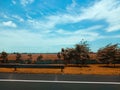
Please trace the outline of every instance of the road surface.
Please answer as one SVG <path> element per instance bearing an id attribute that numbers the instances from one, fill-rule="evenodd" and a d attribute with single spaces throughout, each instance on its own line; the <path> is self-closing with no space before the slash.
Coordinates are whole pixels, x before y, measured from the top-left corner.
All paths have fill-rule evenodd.
<path id="1" fill-rule="evenodd" d="M 87 89 L 96 90 L 120 90 L 120 77 L 119 75 L 117 76 L 94 75 L 71 75 L 57 74 L 59 75 L 53 74 L 26 74 L 10 73 L 0 73 L 0 90 L 31 90 L 89 90 Z"/>

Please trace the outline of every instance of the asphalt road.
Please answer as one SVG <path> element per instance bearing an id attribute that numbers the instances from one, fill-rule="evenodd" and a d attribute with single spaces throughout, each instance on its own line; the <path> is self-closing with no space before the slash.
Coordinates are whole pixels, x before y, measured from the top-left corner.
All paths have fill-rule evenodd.
<path id="1" fill-rule="evenodd" d="M 33 90 L 89 90 L 87 89 L 96 90 L 120 90 L 120 82 L 120 76 L 109 76 L 105 75 L 107 76 L 95 75 L 66 75 L 60 74 L 62 75 L 58 74 L 60 75 L 52 74 L 26 74 L 10 73 L 0 73 L 0 90 L 28 90 L 26 89 Z M 119 84 L 105 84 L 104 82 L 115 82 L 119 83 Z M 102 82 L 104 83 L 86 83 L 87 82 Z M 65 83 L 61 81 L 66 81 L 71 83 Z M 42 81 L 49 81 L 47 82 L 40 82 Z M 8 81 L 10 80 L 16 80 L 14 81 Z M 31 82 L 31 80 L 34 80 L 34 82 Z M 18 80 L 23 80 L 23 81 L 17 81 Z M 76 82 L 78 83 L 74 83 L 74 81 Z M 81 82 L 85 82 L 85 83 L 81 83 Z M 25 80 L 27 80 L 29 81 L 24 81 Z M 73 84 L 72 82 L 73 80 Z M 56 82 L 57 81 L 59 82 Z"/>

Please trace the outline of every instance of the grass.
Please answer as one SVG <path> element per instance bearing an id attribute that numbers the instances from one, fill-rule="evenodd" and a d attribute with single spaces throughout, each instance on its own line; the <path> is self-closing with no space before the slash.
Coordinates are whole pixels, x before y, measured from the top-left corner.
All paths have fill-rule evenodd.
<path id="1" fill-rule="evenodd" d="M 89 67 L 65 67 L 64 72 L 64 74 L 85 74 L 100 75 L 120 75 L 120 64 L 116 65 L 118 68 L 114 68 L 104 67 L 106 65 L 102 64 L 96 64 L 92 65 L 89 65 Z M 20 68 L 16 70 L 18 71 L 14 71 L 14 69 L 12 68 L 0 68 L 0 72 L 4 72 L 17 73 L 30 73 L 39 74 L 37 73 L 44 74 L 62 74 L 61 69 L 45 69 L 41 68 L 43 69 L 39 68 Z"/>
<path id="2" fill-rule="evenodd" d="M 120 75 L 120 68 L 110 68 L 100 67 L 105 65 L 99 65 L 95 64 L 97 65 L 90 65 L 90 67 L 81 67 L 83 68 L 75 67 L 70 67 L 65 69 L 65 73 L 68 74 L 90 74 L 103 75 Z"/>

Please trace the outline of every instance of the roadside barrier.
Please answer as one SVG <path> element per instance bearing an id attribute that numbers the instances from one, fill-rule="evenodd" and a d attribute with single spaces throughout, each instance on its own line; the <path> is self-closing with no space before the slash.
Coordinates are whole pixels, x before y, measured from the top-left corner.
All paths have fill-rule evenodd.
<path id="1" fill-rule="evenodd" d="M 3 68 L 14 68 L 15 72 L 17 69 L 18 68 L 43 68 L 56 69 L 61 69 L 61 71 L 62 73 L 65 66 L 64 64 L 21 64 L 17 63 L 13 64 L 2 63 L 1 65 L 0 63 L 0 67 Z"/>

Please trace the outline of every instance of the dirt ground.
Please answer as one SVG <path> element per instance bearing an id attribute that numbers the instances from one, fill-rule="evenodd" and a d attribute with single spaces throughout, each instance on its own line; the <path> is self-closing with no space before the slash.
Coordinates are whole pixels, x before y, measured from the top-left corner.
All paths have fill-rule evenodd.
<path id="1" fill-rule="evenodd" d="M 17 71 L 14 71 L 14 69 L 8 68 L 0 68 L 0 72 L 4 72 L 19 73 L 38 73 L 42 74 L 40 73 L 45 74 L 63 74 L 63 73 L 66 74 L 86 74 L 101 75 L 120 75 L 120 64 L 116 65 L 116 68 L 110 67 L 102 67 L 106 65 L 102 65 L 97 64 L 93 65 L 89 65 L 88 67 L 65 67 L 64 72 L 62 73 L 60 69 L 39 69 L 41 68 L 36 69 L 30 68 L 32 69 L 28 68 L 30 69 L 24 68 L 17 69 Z"/>
<path id="2" fill-rule="evenodd" d="M 43 56 L 43 60 L 49 60 L 47 59 L 53 60 L 58 59 L 56 54 L 32 54 L 32 60 L 35 61 L 39 55 L 42 55 Z M 8 60 L 16 60 L 16 54 L 8 54 Z M 21 54 L 21 59 L 23 60 L 27 60 L 29 58 L 28 54 Z M 0 59 L 1 61 L 2 59 L 3 58 Z"/>
<path id="3" fill-rule="evenodd" d="M 44 53 L 40 54 L 41 53 L 37 54 L 32 54 L 32 60 L 35 61 L 39 55 L 42 55 L 43 56 L 43 60 L 49 60 L 47 59 L 51 60 L 55 60 L 58 59 L 57 54 L 55 53 L 50 53 L 46 54 L 48 53 L 42 54 Z M 16 54 L 8 54 L 8 60 L 16 60 Z M 21 54 L 21 59 L 23 60 L 27 60 L 29 58 L 28 54 Z M 97 58 L 96 57 L 96 54 L 90 54 L 90 58 L 93 59 Z M 0 58 L 1 61 L 3 59 L 1 58 Z"/>

